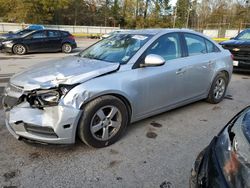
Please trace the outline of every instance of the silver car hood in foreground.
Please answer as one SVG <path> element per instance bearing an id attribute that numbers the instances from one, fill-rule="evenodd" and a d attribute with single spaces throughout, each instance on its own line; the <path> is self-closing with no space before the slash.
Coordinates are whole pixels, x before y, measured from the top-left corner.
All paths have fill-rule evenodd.
<path id="1" fill-rule="evenodd" d="M 45 62 L 35 66 L 25 71 L 15 75 L 11 78 L 10 83 L 19 86 L 23 87 L 24 90 L 45 89 L 50 89 L 48 88 L 56 87 L 60 84 L 67 84 L 69 85 L 84 82 L 88 80 L 96 77 L 119 69 L 119 63 L 110 63 L 103 61 L 89 59 L 83 58 L 76 56 L 71 56 L 62 59 Z"/>

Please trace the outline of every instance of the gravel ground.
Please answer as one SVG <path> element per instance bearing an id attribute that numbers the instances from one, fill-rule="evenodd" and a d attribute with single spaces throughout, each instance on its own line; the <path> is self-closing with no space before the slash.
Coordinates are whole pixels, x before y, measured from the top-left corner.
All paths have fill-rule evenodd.
<path id="1" fill-rule="evenodd" d="M 90 148 L 78 141 L 73 145 L 44 145 L 28 143 L 16 140 L 6 129 L 4 123 L 4 113 L 0 109 L 0 187 L 45 187 L 105 187 L 109 188 L 116 187 L 129 187 L 133 188 L 140 187 L 151 188 L 158 187 L 162 188 L 167 187 L 175 187 L 177 188 L 188 187 L 188 179 L 190 174 L 190 170 L 197 155 L 235 114 L 250 103 L 249 95 L 250 91 L 250 74 L 234 74 L 228 90 L 226 100 L 214 106 L 203 101 L 198 102 L 140 121 L 129 126 L 126 133 L 120 141 L 109 147 L 101 149 L 96 149 Z M 52 54 L 33 54 L 30 56 L 36 56 L 37 59 L 50 56 Z M 55 56 L 61 56 L 56 53 Z M 5 55 L 0 55 L 0 58 Z"/>

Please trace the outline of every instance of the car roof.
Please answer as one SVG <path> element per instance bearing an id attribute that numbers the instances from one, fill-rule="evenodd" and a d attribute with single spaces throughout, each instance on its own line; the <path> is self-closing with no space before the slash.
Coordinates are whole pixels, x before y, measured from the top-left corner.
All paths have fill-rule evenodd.
<path id="1" fill-rule="evenodd" d="M 32 24 L 28 26 L 24 29 L 38 30 L 41 30 L 45 28 L 43 25 Z"/>
<path id="2" fill-rule="evenodd" d="M 188 32 L 192 32 L 197 33 L 194 31 L 189 29 L 185 29 L 171 28 L 163 28 L 161 29 L 144 29 L 132 30 L 122 31 L 118 34 L 135 34 L 150 35 L 156 35 L 161 33 L 176 32 L 184 32 L 182 31 Z"/>
<path id="3" fill-rule="evenodd" d="M 44 29 L 42 30 L 34 30 L 29 33 L 29 34 L 41 31 L 56 31 L 70 33 L 67 31 L 54 29 Z"/>

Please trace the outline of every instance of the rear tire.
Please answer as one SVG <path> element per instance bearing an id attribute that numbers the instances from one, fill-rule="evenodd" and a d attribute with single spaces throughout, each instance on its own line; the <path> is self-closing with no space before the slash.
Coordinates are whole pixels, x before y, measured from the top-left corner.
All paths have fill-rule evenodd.
<path id="1" fill-rule="evenodd" d="M 224 74 L 226 73 L 220 72 L 215 78 L 210 89 L 209 94 L 206 100 L 207 100 L 207 102 L 214 104 L 216 104 L 222 101 L 225 95 L 227 89 L 228 83 L 228 77 Z"/>
<path id="2" fill-rule="evenodd" d="M 79 121 L 78 128 L 77 132 L 79 137 L 83 142 L 92 147 L 99 148 L 105 147 L 110 145 L 114 143 L 119 140 L 122 135 L 125 131 L 128 123 L 129 117 L 127 109 L 124 103 L 118 98 L 110 95 L 106 95 L 95 99 L 86 104 L 83 110 L 83 113 Z"/>
<path id="3" fill-rule="evenodd" d="M 71 53 L 72 51 L 72 46 L 68 43 L 64 43 L 62 46 L 62 52 L 67 53 Z"/>
<path id="4" fill-rule="evenodd" d="M 14 54 L 21 55 L 22 55 L 26 54 L 26 50 L 27 51 L 24 45 L 20 44 L 16 44 L 13 46 L 13 50 L 12 50 Z"/>

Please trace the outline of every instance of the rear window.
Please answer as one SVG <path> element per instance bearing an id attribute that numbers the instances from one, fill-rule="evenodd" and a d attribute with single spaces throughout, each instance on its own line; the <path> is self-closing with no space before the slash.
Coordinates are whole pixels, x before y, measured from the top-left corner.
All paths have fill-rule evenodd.
<path id="1" fill-rule="evenodd" d="M 55 37 L 60 37 L 61 35 L 59 31 L 48 31 L 48 37 L 52 38 Z"/>
<path id="2" fill-rule="evenodd" d="M 65 37 L 70 35 L 70 33 L 68 32 L 61 32 L 62 36 L 66 36 Z"/>

